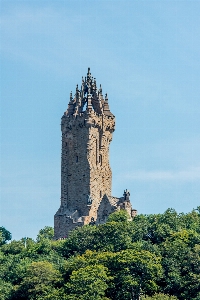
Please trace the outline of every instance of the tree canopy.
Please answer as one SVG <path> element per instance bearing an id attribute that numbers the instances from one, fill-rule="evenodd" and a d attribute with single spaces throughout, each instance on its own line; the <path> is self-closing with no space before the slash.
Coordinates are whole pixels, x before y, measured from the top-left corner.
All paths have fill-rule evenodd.
<path id="1" fill-rule="evenodd" d="M 107 223 L 96 226 L 84 226 L 71 232 L 68 238 L 57 241 L 53 239 L 53 228 L 47 226 L 39 231 L 36 240 L 28 238 L 17 241 L 11 239 L 11 233 L 6 229 L 0 226 L 0 300 L 18 300 L 33 299 L 41 300 L 45 299 L 54 300 L 98 300 L 102 299 L 107 300 L 151 300 L 170 300 L 181 299 L 200 300 L 200 209 L 198 208 L 187 214 L 178 214 L 174 209 L 169 209 L 162 214 L 138 215 L 131 222 L 124 211 L 116 212 L 109 216 Z"/>

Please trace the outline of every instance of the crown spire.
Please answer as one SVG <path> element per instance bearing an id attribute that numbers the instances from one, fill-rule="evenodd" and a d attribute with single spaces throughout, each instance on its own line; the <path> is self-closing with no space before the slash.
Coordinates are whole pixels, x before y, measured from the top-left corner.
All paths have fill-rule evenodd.
<path id="1" fill-rule="evenodd" d="M 80 113 L 84 112 L 85 102 L 87 105 L 87 111 L 94 111 L 98 114 L 103 114 L 113 116 L 109 109 L 107 94 L 106 93 L 105 100 L 102 93 L 102 88 L 101 83 L 98 91 L 97 87 L 96 78 L 94 78 L 91 74 L 90 68 L 88 66 L 88 70 L 87 75 L 85 78 L 82 75 L 82 83 L 79 91 L 78 83 L 76 86 L 76 92 L 74 98 L 72 97 L 72 93 L 70 93 L 70 99 L 68 107 L 66 114 L 69 115 L 76 115 Z"/>

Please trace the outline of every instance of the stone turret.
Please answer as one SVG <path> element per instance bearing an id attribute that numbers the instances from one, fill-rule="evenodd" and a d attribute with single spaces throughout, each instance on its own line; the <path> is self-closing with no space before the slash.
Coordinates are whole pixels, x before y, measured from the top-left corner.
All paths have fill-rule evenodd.
<path id="1" fill-rule="evenodd" d="M 55 238 L 61 238 L 67 236 L 69 231 L 78 226 L 82 226 L 85 224 L 97 224 L 104 223 L 111 212 L 120 209 L 127 209 L 131 218 L 131 204 L 122 206 L 122 203 L 127 203 L 128 199 L 117 198 L 111 196 L 112 173 L 109 162 L 109 147 L 115 127 L 115 116 L 110 112 L 107 94 L 103 97 L 101 84 L 97 90 L 96 79 L 91 76 L 89 67 L 87 75 L 83 80 L 80 89 L 76 85 L 76 92 L 73 98 L 71 91 L 67 110 L 64 114 L 61 121 L 62 141 L 61 174 L 61 202 L 60 207 L 55 215 L 54 220 Z"/>

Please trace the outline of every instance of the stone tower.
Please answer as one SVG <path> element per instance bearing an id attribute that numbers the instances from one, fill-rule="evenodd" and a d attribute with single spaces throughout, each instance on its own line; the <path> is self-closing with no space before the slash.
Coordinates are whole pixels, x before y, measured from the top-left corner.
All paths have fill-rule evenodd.
<path id="1" fill-rule="evenodd" d="M 86 224 L 97 224 L 104 223 L 111 212 L 120 209 L 127 209 L 131 218 L 136 212 L 136 210 L 132 210 L 129 198 L 129 192 L 125 191 L 124 196 L 120 198 L 112 197 L 111 194 L 112 174 L 109 162 L 109 147 L 115 127 L 115 116 L 110 112 L 107 94 L 103 97 L 101 85 L 97 90 L 96 79 L 91 76 L 89 67 L 87 77 L 82 78 L 82 83 L 80 91 L 77 84 L 75 96 L 70 93 L 70 99 L 67 110 L 64 114 L 61 121 L 62 141 L 61 174 L 61 205 L 54 218 L 55 239 L 66 237 L 71 230 L 78 226 L 82 226 Z"/>

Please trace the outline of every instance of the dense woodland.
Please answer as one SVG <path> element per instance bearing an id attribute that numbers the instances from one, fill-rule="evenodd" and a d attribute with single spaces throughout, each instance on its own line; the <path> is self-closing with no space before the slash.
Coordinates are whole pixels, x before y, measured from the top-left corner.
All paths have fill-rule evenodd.
<path id="1" fill-rule="evenodd" d="M 48 299 L 55 300 L 126 300 L 137 299 L 172 300 L 179 299 L 200 300 L 200 206 L 188 214 L 178 214 L 174 209 L 168 209 L 164 214 L 139 215 L 129 222 L 125 211 L 116 212 L 110 216 L 106 224 L 97 226 L 88 225 L 73 231 L 67 239 L 57 241 L 53 240 L 53 230 L 50 226 L 40 230 L 36 240 L 25 238 L 18 241 L 12 240 L 10 232 L 5 227 L 0 227 L 0 300 L 44 300 Z"/>

